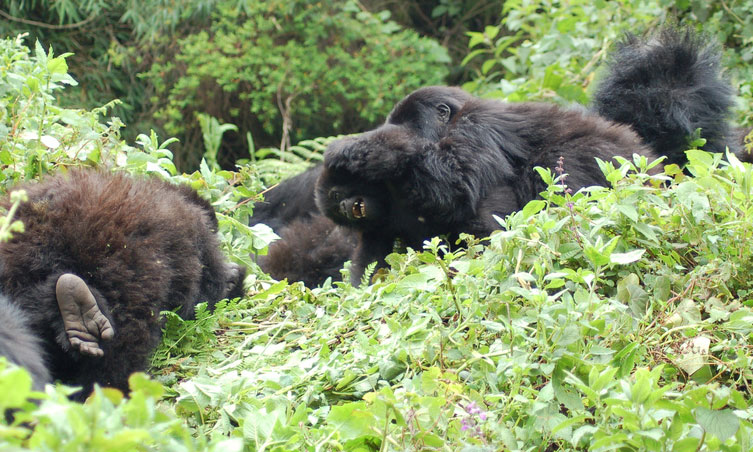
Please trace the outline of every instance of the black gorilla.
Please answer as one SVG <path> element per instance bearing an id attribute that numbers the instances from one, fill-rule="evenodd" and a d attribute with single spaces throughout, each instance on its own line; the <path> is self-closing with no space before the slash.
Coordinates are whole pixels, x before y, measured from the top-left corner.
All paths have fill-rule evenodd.
<path id="1" fill-rule="evenodd" d="M 492 215 L 504 216 L 521 208 L 546 188 L 532 168 L 538 166 L 554 169 L 562 156 L 569 189 L 576 190 L 586 186 L 607 184 L 594 158 L 610 160 L 617 155 L 629 159 L 636 152 L 652 160 L 665 154 L 670 162 L 683 161 L 688 138 L 698 127 L 708 139 L 708 150 L 721 150 L 729 137 L 727 122 L 732 90 L 720 74 L 718 49 L 692 33 L 669 29 L 646 42 L 630 36 L 620 45 L 595 96 L 593 112 L 539 103 L 506 103 L 475 98 L 460 89 L 447 87 L 421 88 L 397 103 L 383 126 L 354 138 L 341 139 L 331 144 L 325 153 L 324 167 L 316 185 L 316 200 L 321 211 L 338 224 L 348 227 L 359 233 L 358 244 L 353 253 L 352 284 L 360 282 L 365 266 L 376 260 L 380 266 L 398 237 L 408 246 L 420 248 L 425 239 L 445 234 L 452 242 L 461 231 L 485 237 L 499 227 Z"/>
<path id="2" fill-rule="evenodd" d="M 161 338 L 160 310 L 176 310 L 183 318 L 192 318 L 197 302 L 208 301 L 211 308 L 219 300 L 242 295 L 243 268 L 228 262 L 219 249 L 216 218 L 212 206 L 188 187 L 148 178 L 136 179 L 123 174 L 72 169 L 69 174 L 51 176 L 38 183 L 23 185 L 30 199 L 19 206 L 16 217 L 24 223 L 25 230 L 0 246 L 0 289 L 9 298 L 0 305 L 0 316 L 15 321 L 0 339 L 0 352 L 11 360 L 28 368 L 38 383 L 49 380 L 41 368 L 49 369 L 50 379 L 85 388 L 76 397 L 86 397 L 95 383 L 128 391 L 127 378 L 132 372 L 146 369 L 149 357 Z M 43 347 L 41 362 L 33 345 L 38 339 Z"/>
<path id="3" fill-rule="evenodd" d="M 273 242 L 269 247 L 267 255 L 257 257 L 257 262 L 263 270 L 277 280 L 302 281 L 308 287 L 314 287 L 321 284 L 328 278 L 337 281 L 341 279 L 340 270 L 356 245 L 357 237 L 350 229 L 339 226 L 320 213 L 314 199 L 314 188 L 323 166 L 317 165 L 300 174 L 288 179 L 266 191 L 264 201 L 256 204 L 250 224 L 264 223 L 269 226 L 280 236 L 280 240 Z"/>
<path id="4" fill-rule="evenodd" d="M 438 235 L 448 235 L 452 241 L 462 231 L 485 237 L 499 226 L 492 215 L 504 216 L 519 209 L 546 188 L 533 170 L 535 166 L 556 168 L 560 155 L 564 157 L 568 186 L 573 189 L 606 183 L 594 157 L 606 160 L 618 155 L 629 159 L 634 152 L 653 157 L 657 157 L 629 127 L 612 123 L 582 110 L 566 110 L 554 105 L 535 103 L 510 104 L 474 98 L 455 88 L 429 87 L 414 92 L 398 104 L 384 126 L 355 138 L 341 140 L 331 145 L 325 155 L 325 167 L 317 186 L 317 201 L 321 210 L 337 223 L 358 230 L 359 243 L 353 254 L 352 283 L 358 283 L 367 264 L 376 261 L 383 265 L 383 259 L 392 249 L 394 240 L 400 237 L 407 246 L 420 248 L 425 239 Z M 455 100 L 467 96 L 467 100 L 455 106 Z M 403 117 L 411 118 L 411 122 L 398 121 Z"/>

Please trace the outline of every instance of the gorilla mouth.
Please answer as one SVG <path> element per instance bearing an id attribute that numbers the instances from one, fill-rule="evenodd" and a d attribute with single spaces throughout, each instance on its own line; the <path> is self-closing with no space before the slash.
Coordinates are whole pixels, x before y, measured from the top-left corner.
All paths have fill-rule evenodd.
<path id="1" fill-rule="evenodd" d="M 366 218 L 366 208 L 365 203 L 363 199 L 358 199 L 353 205 L 351 210 L 352 216 L 356 219 Z"/>

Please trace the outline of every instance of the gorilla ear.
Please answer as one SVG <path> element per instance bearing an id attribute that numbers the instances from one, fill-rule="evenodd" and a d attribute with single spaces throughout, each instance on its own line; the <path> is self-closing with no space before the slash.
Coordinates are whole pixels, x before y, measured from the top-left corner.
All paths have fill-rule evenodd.
<path id="1" fill-rule="evenodd" d="M 436 106 L 439 117 L 440 120 L 445 123 L 449 122 L 451 115 L 451 109 L 448 105 L 444 103 L 441 103 Z"/>

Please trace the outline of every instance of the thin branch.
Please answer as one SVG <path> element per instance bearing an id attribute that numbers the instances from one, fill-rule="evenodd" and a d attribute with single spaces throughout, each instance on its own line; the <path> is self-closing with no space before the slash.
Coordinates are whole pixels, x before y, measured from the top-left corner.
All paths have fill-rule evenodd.
<path id="1" fill-rule="evenodd" d="M 98 15 L 96 13 L 92 13 L 89 17 L 79 22 L 71 24 L 60 25 L 56 25 L 15 17 L 1 10 L 0 11 L 0 16 L 1 16 L 9 20 L 48 29 L 57 30 L 62 30 L 78 28 L 83 26 L 95 19 Z"/>
<path id="2" fill-rule="evenodd" d="M 289 94 L 283 103 L 282 97 L 283 85 L 288 74 L 287 69 L 278 86 L 277 91 L 277 104 L 283 119 L 282 130 L 282 135 L 280 147 L 281 154 L 280 158 L 284 161 L 284 153 L 290 146 L 290 131 L 292 128 L 292 123 L 291 108 L 292 102 L 297 95 L 297 93 Z"/>

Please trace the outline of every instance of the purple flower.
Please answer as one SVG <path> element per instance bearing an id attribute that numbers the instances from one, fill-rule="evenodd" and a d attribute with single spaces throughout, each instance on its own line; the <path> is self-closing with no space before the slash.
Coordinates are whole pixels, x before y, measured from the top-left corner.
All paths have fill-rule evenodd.
<path id="1" fill-rule="evenodd" d="M 478 414 L 482 412 L 481 410 L 476 403 L 472 401 L 468 404 L 467 404 L 465 408 L 466 412 L 472 415 Z"/>
<path id="2" fill-rule="evenodd" d="M 483 433 L 479 424 L 487 419 L 487 414 L 474 402 L 472 401 L 462 407 L 469 415 L 461 419 L 461 431 L 469 431 L 474 437 L 483 438 Z"/>

